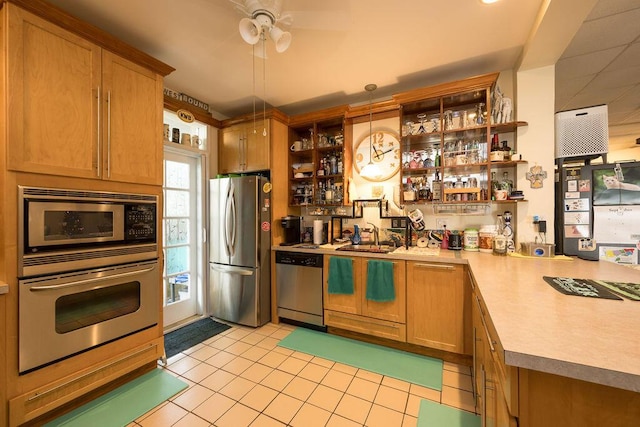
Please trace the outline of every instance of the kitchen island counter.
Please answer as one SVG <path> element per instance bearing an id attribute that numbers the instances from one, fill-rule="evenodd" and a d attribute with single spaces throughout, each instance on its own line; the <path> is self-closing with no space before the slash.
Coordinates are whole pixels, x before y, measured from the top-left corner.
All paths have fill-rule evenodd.
<path id="1" fill-rule="evenodd" d="M 543 276 L 564 277 L 640 283 L 640 271 L 603 261 L 587 261 L 578 259 L 564 260 L 541 258 L 502 257 L 484 253 L 441 250 L 437 256 L 422 255 L 411 250 L 399 250 L 386 254 L 335 251 L 335 246 L 326 245 L 317 249 L 276 246 L 272 250 L 278 250 L 358 257 L 468 264 L 478 292 L 483 299 L 504 351 L 504 360 L 507 365 L 553 374 L 636 392 L 640 392 L 640 334 L 636 333 L 635 326 L 640 318 L 640 301 L 604 299 L 564 295 L 554 289 L 544 281 Z"/>

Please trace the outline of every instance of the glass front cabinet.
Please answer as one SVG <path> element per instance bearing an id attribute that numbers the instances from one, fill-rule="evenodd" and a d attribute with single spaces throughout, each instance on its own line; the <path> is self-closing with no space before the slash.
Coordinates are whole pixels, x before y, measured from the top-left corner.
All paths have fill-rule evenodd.
<path id="1" fill-rule="evenodd" d="M 515 128 L 527 123 L 517 122 L 496 125 L 491 120 L 491 94 L 499 74 L 495 73 L 394 95 L 394 99 L 400 106 L 402 158 L 401 179 L 401 195 L 403 204 L 422 203 L 486 203 L 495 199 L 494 189 L 515 181 L 515 165 L 520 162 L 511 160 L 510 154 L 514 149 L 515 140 L 499 141 L 504 132 L 514 132 Z M 504 178 L 504 169 L 513 169 L 508 178 Z M 510 153 L 502 155 L 504 150 Z"/>

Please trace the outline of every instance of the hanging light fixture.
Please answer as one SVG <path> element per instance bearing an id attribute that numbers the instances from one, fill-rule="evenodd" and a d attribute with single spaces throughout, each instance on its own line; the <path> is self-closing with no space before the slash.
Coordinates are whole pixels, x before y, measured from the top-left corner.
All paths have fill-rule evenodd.
<path id="1" fill-rule="evenodd" d="M 373 156 L 372 152 L 373 148 L 372 118 L 372 94 L 377 88 L 377 84 L 366 84 L 365 89 L 369 94 L 369 140 L 370 150 L 369 163 L 363 167 L 360 173 L 361 176 L 367 178 L 375 178 L 381 176 L 381 171 L 377 164 L 373 164 Z"/>
<path id="2" fill-rule="evenodd" d="M 258 9 L 252 11 L 251 16 L 242 19 L 239 24 L 239 28 L 240 34 L 244 41 L 254 46 L 266 33 L 274 41 L 276 51 L 279 53 L 286 51 L 290 45 L 292 40 L 292 36 L 290 32 L 284 31 L 276 25 L 276 16 L 274 12 L 266 9 Z"/>

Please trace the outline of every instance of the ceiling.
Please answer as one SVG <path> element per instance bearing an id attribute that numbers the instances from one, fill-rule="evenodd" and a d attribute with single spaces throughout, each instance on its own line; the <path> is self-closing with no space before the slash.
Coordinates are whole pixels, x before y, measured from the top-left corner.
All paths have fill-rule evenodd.
<path id="1" fill-rule="evenodd" d="M 397 92 L 496 71 L 556 64 L 556 106 L 558 111 L 607 103 L 609 107 L 610 135 L 625 134 L 626 145 L 640 136 L 640 3 L 636 0 L 505 0 L 486 6 L 478 0 L 406 0 L 399 2 L 380 0 L 282 0 L 282 11 L 292 17 L 292 24 L 284 28 L 293 34 L 291 46 L 284 53 L 276 53 L 272 41 L 266 40 L 266 62 L 260 57 L 263 47 L 261 41 L 254 47 L 245 43 L 239 35 L 238 22 L 245 16 L 231 0 L 48 0 L 54 4 L 176 68 L 165 80 L 165 86 L 208 103 L 214 111 L 214 117 L 221 119 L 252 112 L 255 98 L 260 109 L 263 101 L 291 115 L 339 105 L 367 102 L 366 83 L 378 84 L 374 99 L 384 99 Z"/>

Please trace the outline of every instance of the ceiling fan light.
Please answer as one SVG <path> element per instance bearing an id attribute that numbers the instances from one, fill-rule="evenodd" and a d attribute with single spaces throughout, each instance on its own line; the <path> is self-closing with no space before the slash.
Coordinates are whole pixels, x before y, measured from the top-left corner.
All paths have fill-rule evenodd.
<path id="1" fill-rule="evenodd" d="M 290 32 L 283 31 L 283 30 L 276 26 L 272 26 L 269 33 L 272 40 L 274 41 L 276 50 L 279 53 L 286 51 L 290 45 L 292 40 L 292 36 Z"/>
<path id="2" fill-rule="evenodd" d="M 256 44 L 260 39 L 262 27 L 258 21 L 254 19 L 247 18 L 243 18 L 239 24 L 239 31 L 241 36 L 245 42 L 252 45 Z"/>

